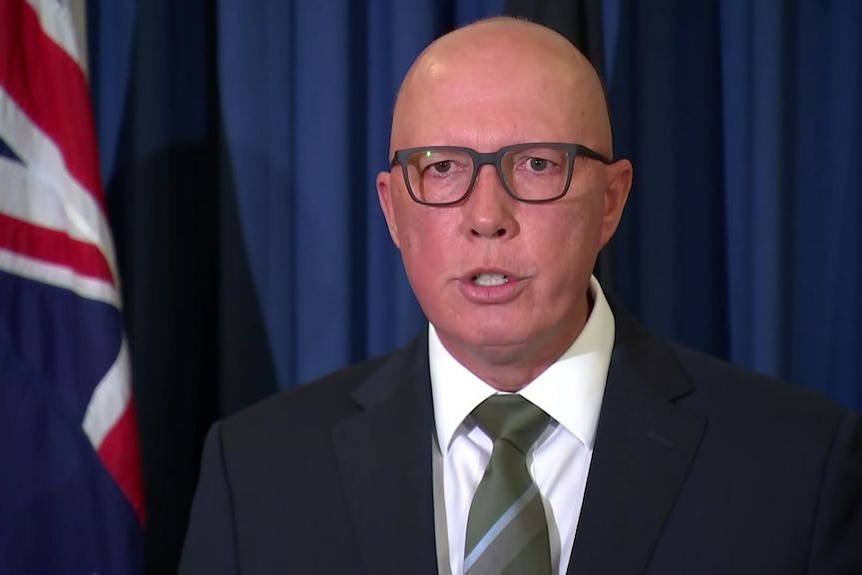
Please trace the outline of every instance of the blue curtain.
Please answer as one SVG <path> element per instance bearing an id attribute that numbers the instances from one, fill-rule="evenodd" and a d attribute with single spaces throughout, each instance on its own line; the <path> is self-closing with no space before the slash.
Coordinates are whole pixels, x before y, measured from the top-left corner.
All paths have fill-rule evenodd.
<path id="1" fill-rule="evenodd" d="M 612 279 L 620 295 L 652 329 L 665 336 L 824 393 L 852 409 L 862 409 L 862 236 L 860 232 L 862 137 L 862 6 L 853 0 L 748 2 L 744 0 L 702 2 L 613 0 L 604 2 L 605 48 L 617 153 L 631 157 L 635 166 L 635 186 L 613 249 Z"/>
<path id="2" fill-rule="evenodd" d="M 853 408 L 862 409 L 862 217 L 862 170 L 862 7 L 858 2 L 835 0 L 820 3 L 812 0 L 795 4 L 730 2 L 721 4 L 720 25 L 724 61 L 722 98 L 725 129 L 726 212 L 736 215 L 728 227 L 728 277 L 733 296 L 730 307 L 732 358 L 824 392 Z"/>

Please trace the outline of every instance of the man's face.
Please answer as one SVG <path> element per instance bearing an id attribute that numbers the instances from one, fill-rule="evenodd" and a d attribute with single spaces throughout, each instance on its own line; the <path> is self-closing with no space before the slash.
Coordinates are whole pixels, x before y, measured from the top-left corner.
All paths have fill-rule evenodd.
<path id="1" fill-rule="evenodd" d="M 409 280 L 421 307 L 451 353 L 464 363 L 487 362 L 505 366 L 549 351 L 555 359 L 578 334 L 588 314 L 587 287 L 598 251 L 611 235 L 622 207 L 618 199 L 607 200 L 609 169 L 596 160 L 576 158 L 569 191 L 562 199 L 546 204 L 524 204 L 507 195 L 493 166 L 482 166 L 471 194 L 462 203 L 448 207 L 430 207 L 415 203 L 407 192 L 400 166 L 378 175 L 378 193 L 393 239 L 400 250 Z M 584 91 L 558 69 L 560 63 L 551 58 L 543 63 L 532 57 L 462 57 L 450 55 L 426 63 L 405 86 L 393 122 L 392 149 L 437 145 L 467 146 L 482 152 L 495 151 L 505 145 L 528 142 L 575 142 L 603 151 L 601 139 L 577 99 Z"/>

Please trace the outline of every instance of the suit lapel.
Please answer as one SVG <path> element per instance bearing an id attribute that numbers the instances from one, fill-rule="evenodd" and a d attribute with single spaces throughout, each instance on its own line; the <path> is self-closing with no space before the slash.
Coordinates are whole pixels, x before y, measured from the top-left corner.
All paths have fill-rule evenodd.
<path id="1" fill-rule="evenodd" d="M 427 355 L 427 336 L 423 336 L 393 356 L 354 392 L 353 399 L 363 411 L 333 426 L 333 440 L 347 504 L 367 573 L 436 573 L 436 558 L 432 472 L 432 451 L 433 413 Z"/>
<path id="2" fill-rule="evenodd" d="M 699 445 L 705 426 L 705 419 L 675 404 L 673 400 L 690 392 L 693 387 L 664 344 L 652 338 L 623 311 L 615 308 L 617 335 L 606 387 L 585 494 L 569 568 L 569 573 L 643 573 Z"/>

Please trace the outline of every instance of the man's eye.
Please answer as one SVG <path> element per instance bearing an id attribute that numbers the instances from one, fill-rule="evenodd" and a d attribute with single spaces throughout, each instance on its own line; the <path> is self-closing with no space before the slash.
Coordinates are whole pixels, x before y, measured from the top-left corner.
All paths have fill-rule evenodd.
<path id="1" fill-rule="evenodd" d="M 446 173 L 450 171 L 452 166 L 451 165 L 451 161 L 448 160 L 444 161 L 437 162 L 431 165 L 431 168 L 437 173 Z"/>
<path id="2" fill-rule="evenodd" d="M 548 166 L 548 161 L 544 159 L 534 157 L 529 159 L 529 164 L 530 168 L 534 171 L 541 171 L 545 170 Z"/>

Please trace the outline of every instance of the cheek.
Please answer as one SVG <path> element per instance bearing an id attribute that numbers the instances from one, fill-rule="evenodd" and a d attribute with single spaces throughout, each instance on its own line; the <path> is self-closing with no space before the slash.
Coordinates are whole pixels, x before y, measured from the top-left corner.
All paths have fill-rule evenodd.
<path id="1" fill-rule="evenodd" d="M 435 219 L 411 213 L 407 225 L 399 229 L 399 235 L 401 255 L 405 272 L 415 297 L 426 316 L 436 318 L 440 321 L 440 311 L 446 291 L 447 281 L 458 267 L 454 259 L 457 250 L 450 249 L 453 243 L 452 238 Z"/>
<path id="2" fill-rule="evenodd" d="M 534 222 L 531 227 L 534 231 L 530 243 L 530 252 L 540 260 L 542 269 L 549 270 L 558 277 L 558 281 L 565 283 L 590 274 L 601 243 L 601 217 L 595 215 L 601 211 L 600 205 L 597 212 L 594 205 L 580 202 L 576 204 L 566 205 L 567 209 L 558 211 L 547 217 Z"/>
<path id="3" fill-rule="evenodd" d="M 596 193 L 583 197 L 577 202 L 573 204 L 568 223 L 568 233 L 566 237 L 581 250 L 589 252 L 597 252 L 601 243 L 601 235 L 603 216 L 603 203 L 601 194 Z"/>
<path id="4" fill-rule="evenodd" d="M 443 265 L 451 251 L 446 247 L 452 245 L 454 238 L 454 230 L 450 215 L 442 211 L 432 211 L 410 205 L 401 209 L 398 217 L 399 225 L 399 240 L 402 257 L 410 275 L 428 275 L 441 270 L 437 269 Z"/>

